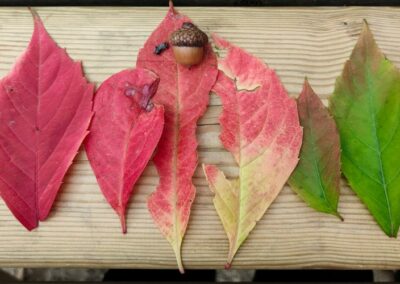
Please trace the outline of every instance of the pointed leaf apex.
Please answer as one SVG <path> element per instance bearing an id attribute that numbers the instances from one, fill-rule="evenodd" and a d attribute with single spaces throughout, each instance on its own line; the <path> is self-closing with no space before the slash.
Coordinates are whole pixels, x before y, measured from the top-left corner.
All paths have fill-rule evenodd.
<path id="1" fill-rule="evenodd" d="M 49 36 L 47 31 L 44 25 L 42 20 L 36 10 L 30 7 L 28 7 L 29 11 L 30 11 L 33 18 L 34 24 L 34 31 L 37 32 L 43 32 Z"/>
<path id="2" fill-rule="evenodd" d="M 311 96 L 316 95 L 307 78 L 306 76 L 304 80 L 302 92 L 300 94 L 298 99 L 301 100 L 307 99 L 307 98 Z"/>
<path id="3" fill-rule="evenodd" d="M 127 233 L 127 229 L 126 222 L 125 213 L 124 212 L 117 214 L 119 215 L 122 231 L 123 234 L 126 234 Z"/>
<path id="4" fill-rule="evenodd" d="M 232 265 L 231 263 L 226 263 L 224 267 L 225 269 L 226 270 L 230 270 Z"/>
<path id="5" fill-rule="evenodd" d="M 361 35 L 370 35 L 372 38 L 373 36 L 368 23 L 364 18 L 363 20 L 363 26 L 362 28 Z"/>
<path id="6" fill-rule="evenodd" d="M 379 50 L 379 48 L 378 48 L 372 32 L 366 20 L 364 18 L 363 22 L 363 26 L 357 42 L 356 46 L 353 51 L 357 50 L 357 47 L 364 46 L 372 46 L 373 50 Z"/>
<path id="7" fill-rule="evenodd" d="M 230 246 L 229 252 L 228 255 L 227 261 L 224 267 L 227 270 L 231 269 L 232 263 L 238 249 L 238 246 L 236 249 Z"/>
<path id="8" fill-rule="evenodd" d="M 175 15 L 179 13 L 175 10 L 174 5 L 172 0 L 169 0 L 169 12 L 173 14 L 174 15 Z"/>
<path id="9" fill-rule="evenodd" d="M 28 7 L 29 11 L 31 12 L 32 16 L 36 21 L 36 19 L 40 20 L 40 17 L 36 11 L 36 9 L 35 11 L 32 7 Z"/>
<path id="10" fill-rule="evenodd" d="M 304 82 L 303 86 L 303 90 L 311 91 L 314 92 L 309 82 L 307 77 L 306 76 Z"/>
<path id="11" fill-rule="evenodd" d="M 179 246 L 174 246 L 174 251 L 176 258 L 179 271 L 182 274 L 184 274 L 185 270 L 184 272 L 184 267 L 182 262 L 181 251 L 181 245 L 177 245 Z"/>
<path id="12" fill-rule="evenodd" d="M 21 222 L 28 231 L 32 231 L 38 227 L 39 223 L 37 220 L 36 220 L 34 224 L 23 223 Z"/>
<path id="13" fill-rule="evenodd" d="M 39 25 L 44 29 L 45 29 L 42 21 L 39 15 L 36 11 L 36 10 L 30 7 L 28 7 L 29 11 L 30 11 L 33 18 L 35 27 L 38 25 Z"/>

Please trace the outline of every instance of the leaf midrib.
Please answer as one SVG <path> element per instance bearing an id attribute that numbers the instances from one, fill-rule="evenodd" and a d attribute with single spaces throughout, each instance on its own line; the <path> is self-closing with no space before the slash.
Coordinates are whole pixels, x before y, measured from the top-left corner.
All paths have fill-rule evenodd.
<path id="1" fill-rule="evenodd" d="M 173 225 L 174 223 L 175 245 L 175 252 L 178 259 L 178 266 L 182 265 L 181 264 L 181 254 L 180 250 L 181 242 L 181 238 L 178 227 L 177 201 L 177 175 L 178 167 L 177 150 L 179 138 L 180 120 L 180 101 L 179 78 L 179 68 L 176 63 L 176 91 L 177 93 L 175 105 L 176 110 L 174 115 L 175 119 L 175 133 L 174 137 L 173 158 L 173 169 L 174 167 L 173 176 L 173 181 L 172 179 L 173 187 L 173 208 L 174 220 Z"/>
<path id="2" fill-rule="evenodd" d="M 123 204 L 122 195 L 123 197 L 123 191 L 125 187 L 124 177 L 125 177 L 127 157 L 127 152 L 130 145 L 129 140 L 132 130 L 134 126 L 134 122 L 131 122 L 129 130 L 125 133 L 124 145 L 123 154 L 122 152 L 121 178 L 119 181 L 120 183 L 118 189 L 118 206 L 121 211 L 122 209 L 122 212 L 117 212 L 123 215 L 125 215 L 126 213 L 126 209 Z M 115 94 L 112 99 L 112 106 L 114 109 L 115 105 L 115 96 L 116 98 Z M 119 93 L 114 91 L 113 93 L 119 95 Z M 123 218 L 123 216 L 119 217 Z M 114 115 L 114 110 L 113 113 Z"/>
<path id="3" fill-rule="evenodd" d="M 279 134 L 276 134 L 271 143 L 254 159 L 247 163 L 243 165 L 241 162 L 241 155 L 243 150 L 241 146 L 241 142 L 242 132 L 240 116 L 240 105 L 237 99 L 238 92 L 235 98 L 237 101 L 237 107 L 238 117 L 239 149 L 239 180 L 238 178 L 239 183 L 238 204 L 239 211 L 238 216 L 236 230 L 235 232 L 234 249 L 232 252 L 231 259 L 232 260 L 234 256 L 240 245 L 238 245 L 238 238 L 242 221 L 241 217 L 242 217 L 241 194 L 244 186 L 242 180 L 242 172 L 247 166 L 261 158 L 270 147 L 275 141 Z M 285 120 L 287 112 L 286 108 L 283 117 L 285 118 L 280 120 L 278 129 L 279 129 L 278 133 L 282 133 L 282 125 Z M 266 122 L 268 118 L 268 113 L 263 123 L 262 129 L 264 129 Z M 268 99 L 270 95 L 271 86 L 268 90 Z M 253 142 L 259 137 L 260 133 L 253 140 Z M 245 218 L 248 212 L 245 212 Z M 267 109 L 268 112 L 268 106 Z"/>
<path id="4" fill-rule="evenodd" d="M 378 157 L 379 167 L 379 172 L 381 177 L 382 183 L 383 188 L 386 201 L 388 214 L 390 225 L 390 235 L 393 236 L 394 232 L 392 216 L 390 201 L 388 195 L 388 190 L 385 176 L 383 166 L 382 159 L 380 142 L 378 138 L 376 118 L 375 111 L 372 102 L 372 95 L 370 91 L 373 87 L 371 84 L 371 76 L 370 71 L 367 67 L 366 72 L 367 92 L 366 90 L 368 101 L 368 106 L 371 116 L 372 128 L 373 132 L 372 135 L 377 148 L 376 152 Z"/>
<path id="5" fill-rule="evenodd" d="M 237 206 L 238 210 L 237 223 L 235 233 L 235 238 L 233 244 L 232 251 L 229 253 L 228 262 L 231 262 L 238 248 L 238 244 L 239 228 L 240 228 L 242 211 L 241 204 L 241 199 L 243 187 L 242 179 L 242 175 L 243 167 L 241 166 L 242 148 L 242 143 L 241 139 L 242 135 L 241 123 L 240 114 L 240 106 L 238 98 L 240 92 L 236 92 L 235 98 L 236 102 L 236 108 L 238 119 L 238 128 L 239 140 L 238 138 L 239 148 L 238 158 L 239 166 L 239 177 L 238 181 L 239 185 L 239 189 L 237 197 L 238 202 Z"/>
<path id="6" fill-rule="evenodd" d="M 326 188 L 322 182 L 321 174 L 316 155 L 316 150 L 318 150 L 316 146 L 315 140 L 316 137 L 313 129 L 313 120 L 311 116 L 310 110 L 308 106 L 308 102 L 307 102 L 306 106 L 309 125 L 308 127 L 310 132 L 312 152 L 312 156 L 313 164 L 315 171 L 316 171 L 319 185 L 322 190 L 323 198 L 329 210 L 333 211 L 331 212 L 336 212 L 336 211 L 332 206 L 326 195 Z M 308 101 L 308 97 L 307 100 Z"/>
<path id="7" fill-rule="evenodd" d="M 36 220 L 38 223 L 39 217 L 39 210 L 38 206 L 39 200 L 38 192 L 39 174 L 39 125 L 38 116 L 40 108 L 40 101 L 41 95 L 40 97 L 41 92 L 40 85 L 40 80 L 42 56 L 41 49 L 42 49 L 41 45 L 40 34 L 38 30 L 38 53 L 39 63 L 37 67 L 38 69 L 38 74 L 37 81 L 38 79 L 37 92 L 37 101 L 36 110 L 35 133 L 35 179 L 34 177 L 35 183 L 35 208 Z M 35 21 L 34 29 L 38 28 L 37 27 L 37 24 Z"/>

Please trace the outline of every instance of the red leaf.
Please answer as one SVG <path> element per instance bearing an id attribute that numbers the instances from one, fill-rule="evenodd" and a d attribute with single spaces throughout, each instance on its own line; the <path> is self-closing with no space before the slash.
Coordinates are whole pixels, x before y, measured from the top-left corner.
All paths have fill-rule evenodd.
<path id="1" fill-rule="evenodd" d="M 10 73 L 0 81 L 0 163 L 2 167 L 0 171 L 0 194 L 16 218 L 29 230 L 38 226 L 38 220 L 43 221 L 47 217 L 61 185 L 62 180 L 88 131 L 87 130 L 92 114 L 92 105 L 93 85 L 87 83 L 82 73 L 81 64 L 70 59 L 64 49 L 58 47 L 56 43 L 50 38 L 38 16 L 34 13 L 34 31 L 28 47 L 19 59 Z"/>
<path id="2" fill-rule="evenodd" d="M 216 58 L 210 46 L 206 46 L 204 59 L 202 63 L 189 69 L 176 63 L 171 49 L 164 51 L 160 56 L 153 53 L 155 46 L 167 41 L 171 33 L 181 27 L 184 22 L 190 22 L 189 18 L 176 12 L 170 3 L 170 8 L 163 21 L 152 34 L 140 51 L 137 62 L 137 66 L 153 70 L 160 78 L 160 85 L 154 98 L 155 102 L 165 106 L 165 128 L 155 156 L 154 161 L 160 176 L 160 182 L 156 192 L 149 197 L 148 205 L 151 215 L 163 234 L 171 244 L 175 252 L 180 270 L 183 272 L 180 253 L 182 240 L 188 223 L 191 205 L 195 196 L 195 188 L 192 182 L 192 177 L 197 165 L 197 159 L 196 122 L 205 111 L 208 103 L 209 93 L 216 79 L 217 73 L 217 65 Z"/>
<path id="3" fill-rule="evenodd" d="M 123 232 L 126 233 L 125 211 L 134 186 L 151 157 L 162 133 L 164 122 L 164 111 L 162 106 L 155 106 L 149 101 L 157 89 L 159 79 L 155 74 L 147 70 L 138 68 L 131 70 L 124 70 L 112 76 L 103 83 L 96 93 L 94 104 L 95 114 L 90 129 L 90 134 L 85 142 L 85 149 L 102 191 L 107 200 L 120 217 Z"/>

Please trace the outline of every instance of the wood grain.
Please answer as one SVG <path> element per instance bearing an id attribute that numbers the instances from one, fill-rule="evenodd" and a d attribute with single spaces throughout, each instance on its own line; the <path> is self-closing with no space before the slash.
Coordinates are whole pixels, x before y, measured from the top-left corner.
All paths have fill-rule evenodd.
<path id="1" fill-rule="evenodd" d="M 50 217 L 33 232 L 27 232 L 14 218 L 4 204 L 0 202 L 0 267 L 22 266 L 29 267 L 105 267 L 176 268 L 175 259 L 171 248 L 150 219 L 146 206 L 146 198 L 156 187 L 158 178 L 154 165 L 149 165 L 139 182 L 128 212 L 128 234 L 122 236 L 118 218 L 101 194 L 85 154 L 81 150 L 72 166 Z M 400 67 L 400 9 L 388 8 L 182 8 L 199 26 L 208 32 L 215 32 L 260 57 L 277 71 L 291 95 L 296 96 L 301 90 L 303 79 L 307 75 L 316 92 L 325 100 L 332 92 L 334 83 L 351 51 L 362 26 L 362 18 L 367 19 L 378 43 L 388 57 Z M 308 208 L 287 186 L 282 192 L 240 250 L 234 262 L 234 268 L 288 268 L 309 267 L 394 269 L 400 267 L 400 241 L 386 237 L 356 196 L 349 190 L 344 181 L 339 209 L 346 222 L 315 212 Z M 151 32 L 165 15 L 166 8 L 87 8 L 37 8 L 52 36 L 75 59 L 82 60 L 88 78 L 98 84 L 113 73 L 134 66 L 137 52 Z M 199 166 L 193 179 L 198 193 L 193 208 L 191 220 L 183 246 L 183 258 L 186 268 L 222 268 L 228 251 L 228 243 L 221 224 L 213 207 L 211 194 Z M 27 8 L 0 8 L 0 75 L 4 76 L 27 45 L 32 29 L 32 19 Z M 222 148 L 218 138 L 219 131 L 218 118 L 220 111 L 220 101 L 212 94 L 209 110 L 199 123 L 198 131 L 199 147 L 199 164 L 204 162 L 218 165 L 232 178 L 238 171 L 231 156 Z"/>

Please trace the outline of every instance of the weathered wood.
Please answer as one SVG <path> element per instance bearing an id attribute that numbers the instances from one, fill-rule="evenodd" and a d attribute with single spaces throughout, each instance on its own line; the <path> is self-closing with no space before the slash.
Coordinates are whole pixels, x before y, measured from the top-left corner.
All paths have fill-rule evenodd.
<path id="1" fill-rule="evenodd" d="M 2 201 L 0 205 L 0 266 L 15 266 L 38 267 L 45 266 L 175 268 L 176 264 L 172 250 L 151 220 L 146 207 L 146 197 L 155 189 L 158 179 L 154 166 L 150 165 L 139 182 L 128 212 L 128 234 L 122 235 L 118 218 L 102 196 L 85 155 L 82 151 L 71 168 L 49 219 L 33 232 L 27 232 L 14 218 Z M 362 19 L 367 18 L 379 44 L 388 57 L 400 67 L 400 9 L 387 8 L 185 8 L 181 11 L 187 13 L 203 30 L 216 32 L 265 60 L 272 67 L 276 69 L 287 89 L 294 97 L 300 92 L 303 79 L 307 75 L 316 92 L 326 99 L 333 90 L 334 83 L 351 51 L 362 26 Z M 283 191 L 240 250 L 234 262 L 235 268 L 283 268 L 306 267 L 357 268 L 398 268 L 400 264 L 400 241 L 386 237 L 357 198 L 344 184 L 339 209 L 346 222 L 315 212 L 308 208 L 287 186 Z M 98 84 L 108 76 L 125 68 L 134 66 L 137 53 L 147 37 L 165 15 L 166 8 L 125 8 L 37 8 L 50 33 L 61 46 L 66 47 L 73 58 L 82 60 L 88 78 Z M 194 177 L 198 192 L 183 249 L 183 259 L 187 268 L 220 268 L 224 264 L 228 249 L 227 239 L 212 204 L 212 196 L 199 166 Z M 0 76 L 4 75 L 28 43 L 32 29 L 32 21 L 29 11 L 24 8 L 0 8 Z M 220 102 L 213 94 L 210 108 L 199 123 L 198 132 L 199 144 L 199 165 L 203 162 L 218 164 L 232 178 L 237 170 L 230 154 L 222 148 L 218 138 Z"/>

